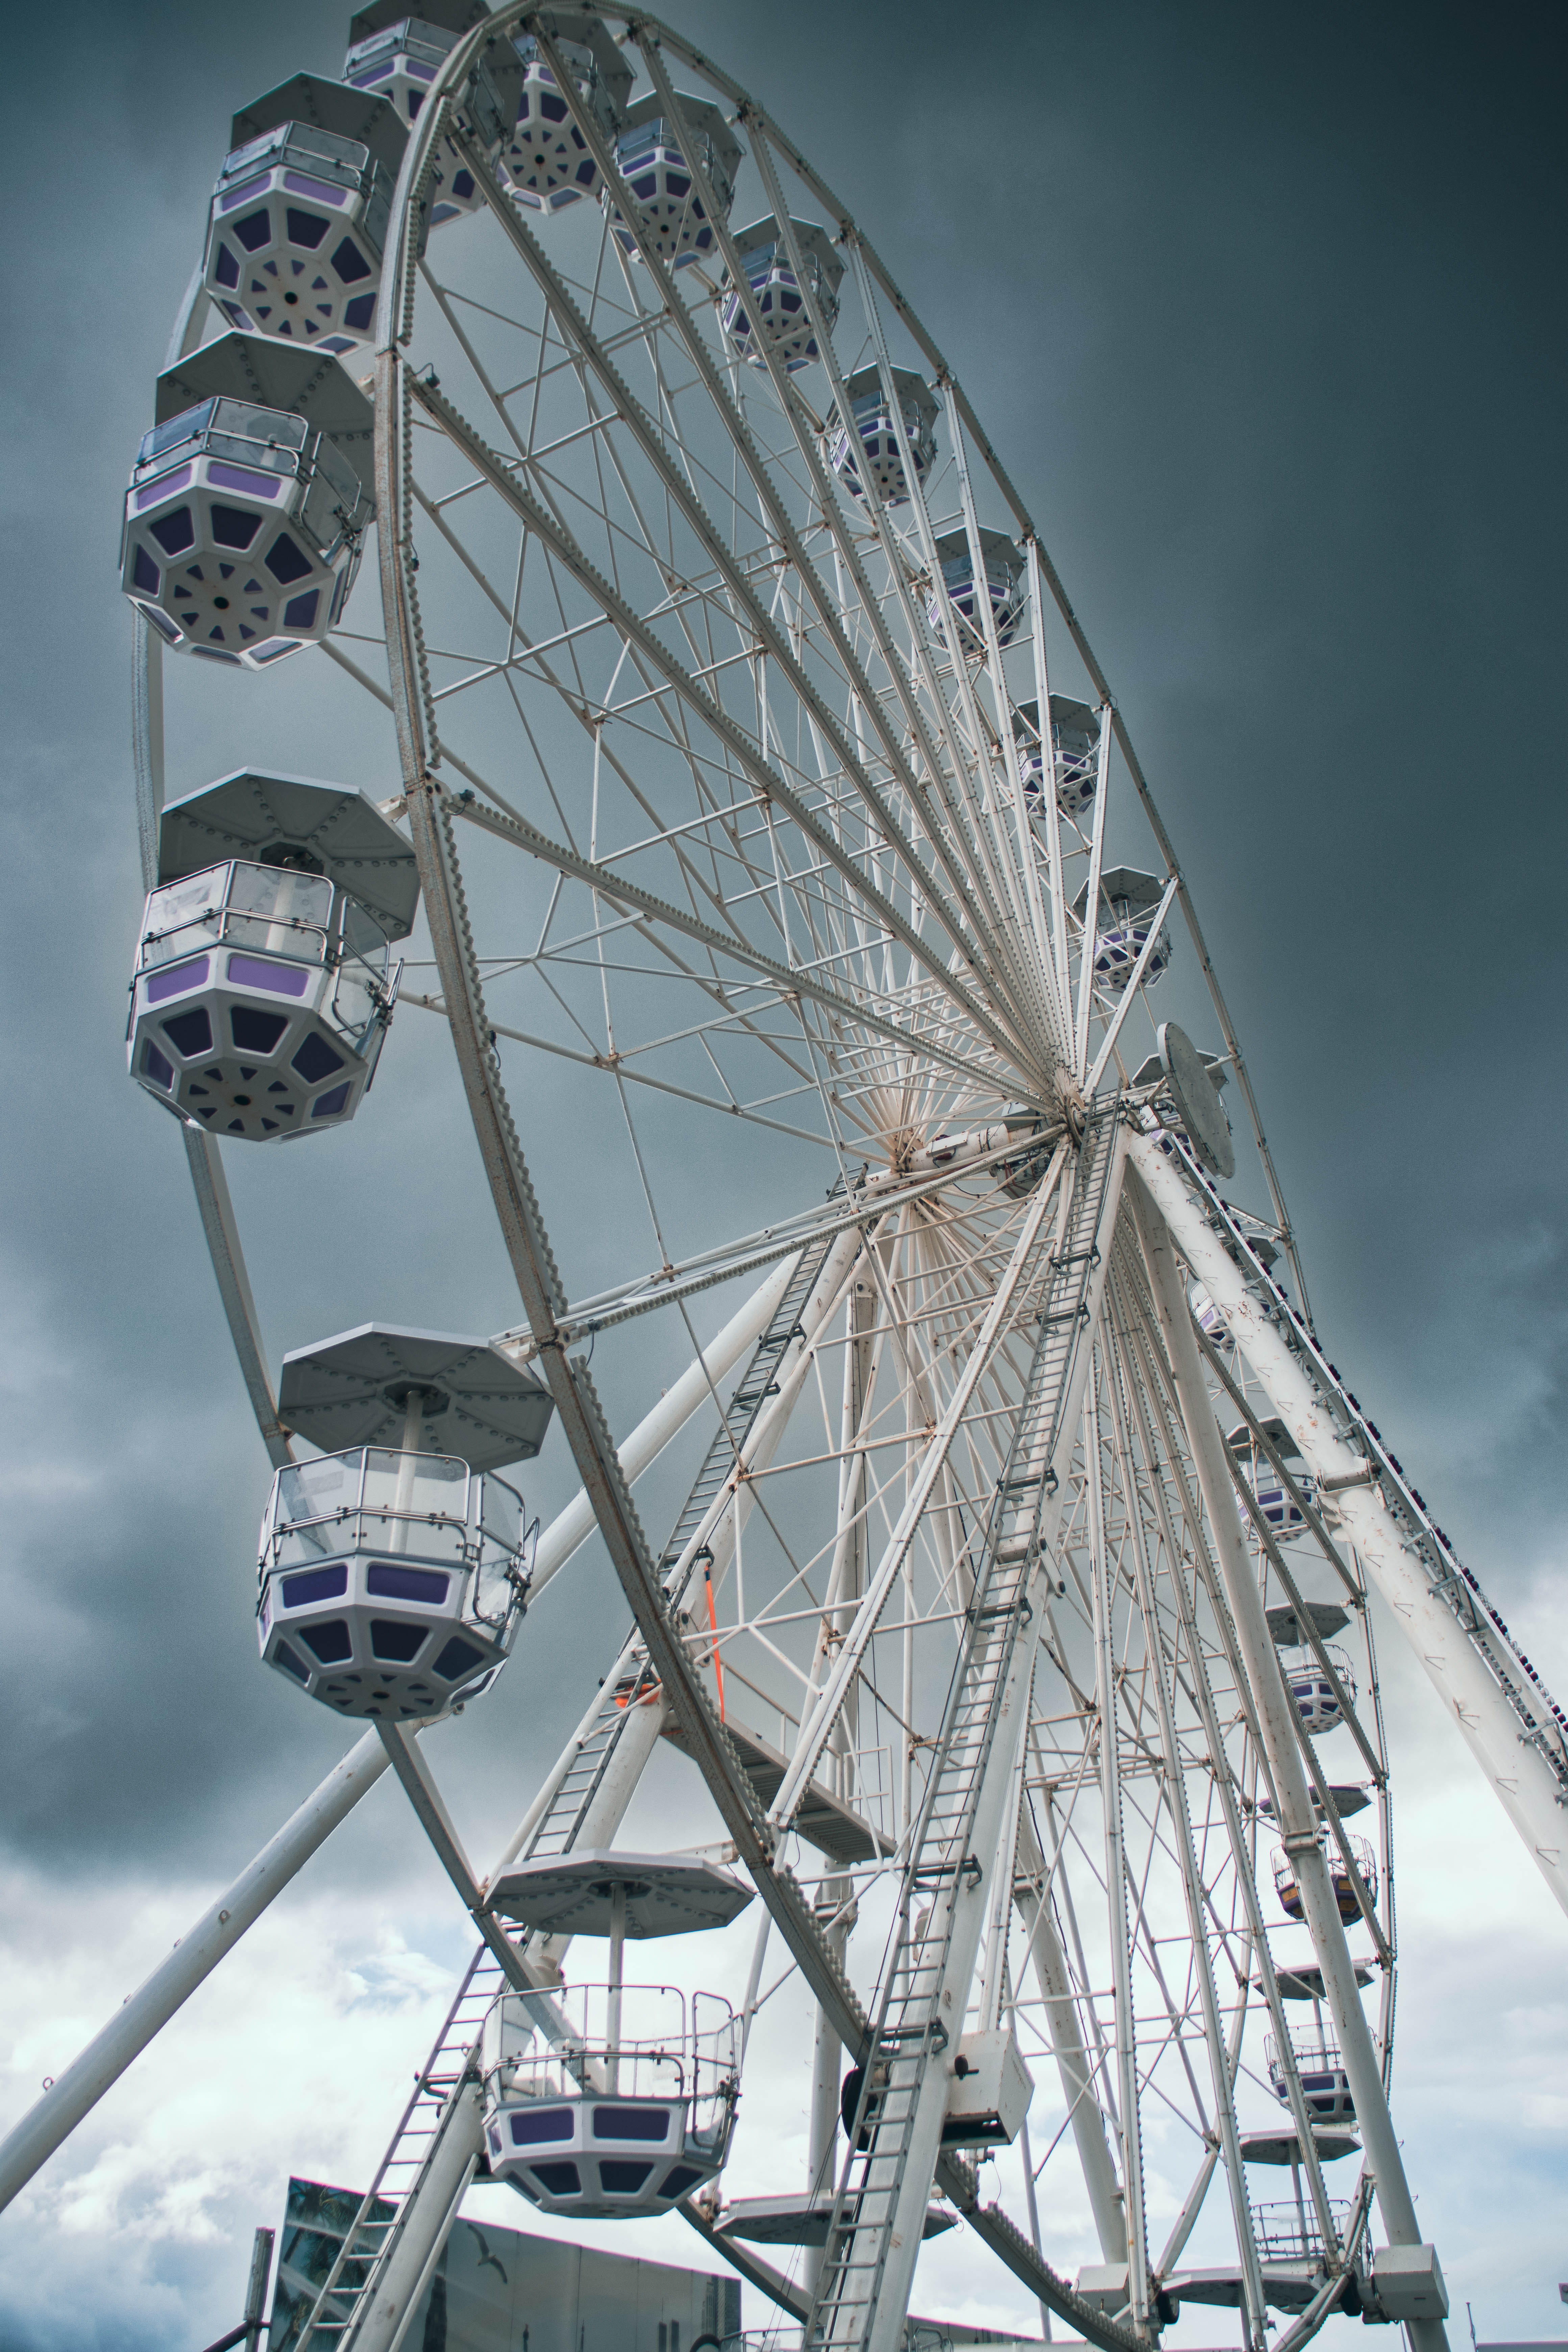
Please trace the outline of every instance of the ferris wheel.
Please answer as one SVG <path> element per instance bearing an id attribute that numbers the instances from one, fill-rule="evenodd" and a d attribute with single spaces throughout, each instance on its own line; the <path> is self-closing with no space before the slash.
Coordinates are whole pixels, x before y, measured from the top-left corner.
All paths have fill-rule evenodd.
<path id="1" fill-rule="evenodd" d="M 1189 2305 L 1234 2309 L 1249 2352 L 1295 2352 L 1336 2311 L 1396 2324 L 1437 2352 L 1447 2305 L 1390 2120 L 1396 1956 L 1390 1773 L 1368 1597 L 1386 1603 L 1561 1901 L 1565 1721 L 1322 1349 L 1240 1047 L 1183 877 L 1119 711 L 1030 518 L 950 366 L 832 191 L 763 109 L 672 29 L 638 11 L 381 0 L 353 17 L 342 79 L 301 73 L 239 110 L 126 502 L 121 583 L 137 613 L 135 724 L 146 899 L 129 1029 L 130 1076 L 179 1125 L 239 1361 L 275 1474 L 263 1514 L 257 1632 L 279 1709 L 327 1705 L 360 1730 L 345 1761 L 0 2149 L 0 2187 L 12 2195 L 389 1764 L 477 1927 L 479 1948 L 354 2226 L 289 2337 L 314 2352 L 394 2352 L 477 2174 L 569 2221 L 678 2213 L 776 2306 L 782 2342 L 883 2352 L 904 2342 L 922 2240 L 960 2222 L 1041 2303 L 1108 2352 L 1146 2351 Z M 492 1335 L 410 1328 L 369 1254 L 363 1323 L 266 1360 L 223 1154 L 395 1118 L 394 1017 L 445 1023 L 518 1307 Z M 429 1722 L 527 1693 L 531 1610 L 597 1532 L 626 1596 L 626 1622 L 581 1664 L 581 1722 L 498 1855 L 466 1854 L 418 1735 Z M 202 667 L 300 677 L 309 649 L 401 778 L 386 799 L 261 767 L 237 733 L 229 773 L 171 803 L 161 777 L 161 699 Z M 767 2171 L 746 2063 L 770 1935 L 815 2003 L 806 2175 L 731 2196 L 728 2166 Z M 611 1427 L 595 1379 L 652 1317 L 685 1332 L 689 1368 L 628 1427 Z M 715 1816 L 700 1853 L 631 1849 L 622 1826 L 648 1776 L 696 1769 Z M 552 1243 L 589 1160 L 614 1222 L 610 1285 Z M 633 1983 L 626 1945 L 709 1929 L 720 1958 L 701 1982 Z M 672 1520 L 645 1525 L 636 1482 L 683 1438 L 698 1466 Z M 543 1445 L 570 1451 L 582 1491 L 541 1527 L 526 1468 Z M 1205 1050 L 1162 1006 L 1184 960 L 1207 997 Z M 1100 2258 L 1067 2274 L 1055 2217 L 1084 2207 Z M 691 1171 L 718 1164 L 733 1220 L 718 1229 Z M 760 1925 L 737 1978 L 718 1935 L 744 1913 Z M 700 1346 L 695 1301 L 721 1286 L 728 1320 Z M 820 1171 L 781 1206 L 779 1169 Z"/>

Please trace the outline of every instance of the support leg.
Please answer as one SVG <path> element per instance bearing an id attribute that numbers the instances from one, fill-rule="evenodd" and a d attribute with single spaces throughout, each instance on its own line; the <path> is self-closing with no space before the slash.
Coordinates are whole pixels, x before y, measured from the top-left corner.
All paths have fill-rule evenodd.
<path id="1" fill-rule="evenodd" d="M 375 1730 L 365 1735 L 138 1990 L 134 1992 L 65 2073 L 0 2144 L 0 2210 L 13 2199 L 327 1838 L 385 1768 L 388 1760 Z"/>
<path id="2" fill-rule="evenodd" d="M 1188 1307 L 1185 1279 L 1163 1216 L 1135 1165 L 1128 1189 L 1142 1236 L 1145 1262 L 1238 1644 L 1252 1691 L 1260 1734 L 1279 1802 L 1283 1843 L 1296 1862 L 1306 1918 L 1322 1975 L 1389 2242 L 1394 2246 L 1423 2242 L 1385 2097 L 1380 2064 L 1362 2004 L 1299 1746 L 1289 1697 L 1232 1502 L 1220 1433 L 1205 1388 Z M 1437 2319 L 1408 2323 L 1414 2352 L 1447 2352 L 1447 2332 Z"/>

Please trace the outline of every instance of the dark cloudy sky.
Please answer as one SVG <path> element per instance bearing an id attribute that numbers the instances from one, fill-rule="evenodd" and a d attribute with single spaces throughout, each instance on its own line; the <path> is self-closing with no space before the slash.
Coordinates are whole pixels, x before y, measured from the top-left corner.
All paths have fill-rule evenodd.
<path id="1" fill-rule="evenodd" d="M 1180 850 L 1244 1041 L 1330 1347 L 1561 1695 L 1568 1681 L 1563 1591 L 1565 803 L 1563 784 L 1563 12 L 1543 6 L 1148 5 L 1086 0 L 683 0 L 679 27 L 762 97 L 847 202 L 950 356 L 1042 529 L 1110 676 Z M 338 70 L 346 10 L 295 0 L 263 6 L 82 4 L 5 16 L 5 793 L 4 1383 L 0 1915 L 14 2012 L 0 2024 L 5 2114 L 17 2113 L 333 1759 L 340 1732 L 278 1705 L 246 1645 L 253 1530 L 266 1480 L 199 1244 L 177 1138 L 122 1075 L 123 988 L 140 908 L 126 719 L 130 629 L 114 573 L 120 497 L 234 107 L 298 67 Z M 363 2165 L 426 2037 L 463 1933 L 384 1788 L 258 1935 L 0 2229 L 0 2352 L 140 2352 L 205 2340 L 233 2323 L 251 2225 L 273 2218 L 287 2165 Z M 1482 2337 L 1560 2332 L 1568 2130 L 1564 1931 L 1403 1658 L 1388 1659 L 1389 1700 L 1404 1785 L 1401 2125 L 1423 2218 Z M 434 1024 L 405 1014 L 381 1108 L 309 1174 L 292 1208 L 255 1194 L 271 1354 L 369 1316 L 488 1330 L 511 1314 Z M 608 1582 L 592 1565 L 538 1626 L 531 1758 L 542 1761 L 577 1709 L 549 1699 L 549 1663 L 602 1644 Z M 358 1202 L 384 1235 L 384 1293 L 342 1274 L 332 1237 Z M 225 2058 L 243 2023 L 266 2127 L 256 2165 Z M 477 1821 L 520 1811 L 527 1774 L 471 1797 Z M 568 1484 L 547 1459 L 537 1498 L 557 1507 Z"/>

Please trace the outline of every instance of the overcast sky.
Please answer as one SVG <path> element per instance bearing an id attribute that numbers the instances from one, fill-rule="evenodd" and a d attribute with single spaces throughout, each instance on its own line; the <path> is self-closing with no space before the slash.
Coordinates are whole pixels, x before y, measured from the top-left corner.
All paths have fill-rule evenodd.
<path id="1" fill-rule="evenodd" d="M 1564 1580 L 1563 933 L 1561 10 L 1009 0 L 958 10 L 907 0 L 670 0 L 679 27 L 763 98 L 847 203 L 953 362 L 1043 532 L 1108 672 L 1179 848 L 1246 1047 L 1328 1346 L 1560 1696 L 1568 1688 Z M 0 1767 L 5 2118 L 19 2113 L 342 1751 L 325 1710 L 284 1706 L 248 1647 L 254 1528 L 267 1478 L 200 1244 L 178 1138 L 122 1075 L 123 992 L 140 908 L 126 715 L 130 629 L 114 568 L 120 499 L 234 109 L 298 68 L 339 70 L 346 8 L 84 3 L 47 19 L 12 10 L 0 99 L 6 119 L 6 871 L 4 1182 L 4 1715 Z M 237 2317 L 251 2227 L 279 2219 L 288 2170 L 363 2180 L 468 1943 L 451 1896 L 384 1784 L 0 2225 L 0 2352 L 167 2352 L 218 2336 Z M 1422 2221 L 1482 2339 L 1564 2334 L 1555 2282 L 1568 2276 L 1568 1930 L 1390 1633 L 1385 1691 L 1400 1792 L 1401 2038 L 1395 2109 Z M 437 1024 L 408 1012 L 369 1114 L 282 1193 L 239 1171 L 271 1355 L 368 1317 L 491 1330 L 513 1313 Z M 581 1706 L 581 1641 L 603 1650 L 611 1582 L 589 1561 L 531 1618 L 529 1681 L 513 1666 L 465 1800 L 477 1832 L 514 1815 Z M 922 2273 L 919 2301 L 1026 2321 L 1029 2307 L 958 2235 Z M 321 771 L 391 789 L 390 746 L 368 740 Z M 196 730 L 171 747 L 186 787 L 232 764 Z M 701 2251 L 674 2220 L 616 2238 L 679 2261 Z M 613 1406 L 679 1361 L 650 1339 Z M 780 2027 L 778 2132 L 802 2131 Z M 547 1514 L 571 1489 L 548 1449 L 532 1490 Z M 355 1213 L 374 1244 L 345 1258 L 338 1239 Z"/>

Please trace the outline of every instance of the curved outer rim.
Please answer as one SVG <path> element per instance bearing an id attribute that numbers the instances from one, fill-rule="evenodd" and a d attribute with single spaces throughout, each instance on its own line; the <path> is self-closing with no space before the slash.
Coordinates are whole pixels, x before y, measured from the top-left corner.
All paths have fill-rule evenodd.
<path id="1" fill-rule="evenodd" d="M 378 530 L 394 710 L 428 912 L 439 900 L 453 981 L 447 998 L 469 1007 L 458 1053 L 497 1203 L 540 1352 L 600 1522 L 641 1622 L 655 1594 L 647 1554 L 584 1366 L 569 1364 L 555 1330 L 564 1299 L 500 1086 L 489 1070 L 477 971 L 462 950 L 468 924 L 429 768 L 426 672 L 405 548 L 402 470 L 408 404 L 398 345 L 411 332 L 419 190 L 473 55 L 485 38 L 521 24 L 533 12 L 524 0 L 483 22 L 450 55 L 403 162 L 377 333 Z M 670 50 L 731 100 L 742 120 L 758 125 L 861 251 L 870 274 L 931 366 L 1000 488 L 1103 703 L 1175 887 L 1248 1109 L 1278 1222 L 1305 1298 L 1284 1203 L 1232 1024 L 1185 885 L 1108 683 L 1033 524 L 950 367 L 850 215 L 772 118 L 703 54 L 658 20 L 618 7 L 600 11 Z M 734 1811 L 752 1815 L 738 1843 L 782 1896 L 780 1922 L 810 1985 L 853 2049 L 865 2021 L 787 1877 L 771 1869 L 743 1777 L 684 1658 L 666 1639 L 649 1641 L 656 1658 L 663 1650 L 672 1698 L 682 1683 L 711 1790 L 735 1831 Z M 222 1162 L 213 1139 L 187 1130 L 186 1150 L 209 1253 L 258 1424 L 274 1466 L 292 1458 L 273 1396 Z M 969 2168 L 949 2158 L 939 2177 L 970 2222 L 1037 2296 L 1109 2352 L 1124 2352 L 1138 2340 L 1089 2307 L 1035 2256 L 997 2208 L 980 2209 Z M 150 887 L 163 793 L 161 645 L 140 622 L 133 649 L 132 702 L 140 839 Z M 170 343 L 171 358 L 191 349 L 204 299 L 199 266 L 187 289 Z M 1332 2301 L 1324 2294 L 1290 2331 L 1289 2344 L 1301 2344 Z M 749 2264 L 764 2293 L 780 2284 Z"/>
<path id="2" fill-rule="evenodd" d="M 454 979 L 466 962 L 473 980 L 458 992 L 470 1005 L 469 1055 L 458 1055 L 485 1156 L 543 1363 L 572 1399 L 572 1444 L 624 1580 L 644 1581 L 648 1557 L 584 1368 L 568 1364 L 555 1323 L 564 1301 L 500 1087 L 478 1049 L 486 1036 L 475 971 L 462 950 L 467 918 L 427 761 L 424 666 L 405 549 L 401 471 L 408 405 L 398 344 L 411 332 L 418 191 L 472 55 L 486 37 L 518 26 L 535 13 L 526 0 L 488 18 L 451 53 L 404 161 L 378 328 L 377 456 L 383 580 L 394 709 L 427 899 L 440 898 Z M 1230 1017 L 1170 842 L 1106 679 L 1031 520 L 946 362 L 846 209 L 763 110 L 704 55 L 656 18 L 609 5 L 598 12 L 672 52 L 733 101 L 740 120 L 761 128 L 861 253 L 871 276 L 933 369 L 1007 503 L 1098 693 L 1110 709 L 1113 732 L 1167 865 L 1247 1108 L 1257 1147 L 1303 1305 L 1307 1297 L 1283 1200 Z M 260 1350 L 258 1328 L 221 1161 L 214 1139 L 187 1130 L 186 1150 L 222 1299 L 262 1436 L 275 1465 L 291 1458 Z M 944 2185 L 978 2230 L 1035 2293 L 1110 2352 L 1122 2352 L 1136 2340 L 1101 2319 L 1032 2256 L 995 2207 L 982 2214 L 966 2168 L 950 2163 Z M 162 801 L 161 645 L 139 620 L 133 654 L 132 701 L 139 821 L 144 867 L 155 862 L 156 822 Z M 853 2043 L 864 2025 L 842 1977 L 826 1969 L 819 1938 L 803 1933 L 802 1906 L 780 1886 L 784 1931 L 814 1990 Z M 724 1790 L 749 1813 L 754 1846 L 757 1825 L 745 1783 L 698 1685 L 689 1691 L 703 1748 L 719 1744 L 709 1782 L 728 1818 Z M 190 348 L 204 299 L 199 267 L 185 295 L 171 344 L 171 357 Z M 1303 2344 L 1333 2305 L 1334 2279 L 1281 2339 L 1278 2352 Z M 1350 2252 L 1365 2228 L 1365 2183 L 1357 2202 Z M 673 1685 L 686 1678 L 683 1653 L 668 1660 Z M 753 1859 L 777 1883 L 764 1853 Z"/>
<path id="3" fill-rule="evenodd" d="M 412 558 L 407 459 L 411 399 L 404 346 L 412 333 L 423 189 L 453 104 L 484 38 L 522 25 L 536 12 L 522 0 L 493 16 L 455 47 L 426 102 L 404 163 L 377 324 L 376 393 L 377 519 L 388 660 L 404 782 L 444 1002 L 482 1158 L 539 1360 L 624 1591 L 718 1809 L 825 2013 L 851 2054 L 861 2050 L 868 2023 L 789 1875 L 773 1865 L 770 1828 L 761 1818 L 736 1756 L 665 1615 L 657 1578 L 584 1362 L 569 1357 L 561 1323 L 566 1302 L 494 1059 L 444 791 L 432 771 L 438 761 Z M 937 2178 L 980 2234 L 1033 2293 L 1108 2352 L 1142 2342 L 1083 2302 L 1039 2259 L 995 2208 L 980 2210 L 970 2168 L 950 2157 L 938 2163 Z M 943 361 L 868 247 L 867 263 L 953 398 L 1036 554 L 1100 693 L 1110 693 L 1029 520 Z M 667 46 L 733 100 L 742 116 L 777 138 L 769 119 L 742 90 L 657 20 L 608 7 L 640 41 Z M 1122 748 L 1184 908 L 1249 1107 L 1252 1098 L 1194 915 L 1130 745 Z M 790 142 L 778 136 L 781 148 L 844 229 L 862 244 L 846 213 Z M 1281 1197 L 1259 1126 L 1256 1137 L 1288 1249 L 1290 1245 Z"/>
<path id="4" fill-rule="evenodd" d="M 756 125 L 784 157 L 838 226 L 839 236 L 861 255 L 870 275 L 928 362 L 939 384 L 950 389 L 959 414 L 1016 522 L 1024 545 L 1034 550 L 1053 601 L 1102 703 L 1110 707 L 1114 734 L 1176 893 L 1245 1102 L 1282 1241 L 1310 1322 L 1310 1311 L 1289 1217 L 1235 1028 L 1185 880 L 1111 688 L 1033 520 L 983 429 L 956 374 L 848 210 L 765 109 L 709 58 L 662 20 L 638 9 L 605 4 L 595 13 L 624 24 L 629 36 L 658 45 L 701 75 L 731 102 L 742 123 Z M 539 14 L 537 0 L 511 0 L 456 46 L 426 100 L 405 157 L 395 207 L 395 236 L 384 279 L 376 331 L 377 351 L 392 349 L 410 333 L 418 253 L 417 206 L 411 201 L 427 176 L 437 140 L 447 128 L 452 93 L 462 86 L 485 39 L 522 26 Z"/>
<path id="5" fill-rule="evenodd" d="M 739 119 L 760 127 L 862 255 L 872 277 L 951 395 L 1016 521 L 1033 570 L 1037 565 L 1099 695 L 1110 710 L 1114 736 L 1165 860 L 1243 1097 L 1278 1225 L 1310 1326 L 1309 1297 L 1288 1213 L 1241 1049 L 1186 884 L 1112 692 L 1040 536 L 948 362 L 848 211 L 772 116 L 705 54 L 660 20 L 640 11 L 607 4 L 597 12 L 648 37 L 710 81 L 735 106 Z M 377 352 L 393 352 L 412 330 L 415 271 L 419 248 L 417 193 L 429 173 L 435 146 L 447 129 L 452 92 L 462 85 L 481 45 L 499 31 L 514 30 L 537 13 L 535 0 L 514 0 L 473 28 L 448 55 L 405 150 L 395 199 L 394 226 L 376 325 Z M 271 1391 L 237 1231 L 216 1142 L 186 1134 L 186 1149 L 203 1225 L 227 1321 L 263 1442 L 275 1467 L 291 1457 Z M 140 842 L 145 888 L 155 880 L 157 824 L 163 798 L 161 642 L 138 616 L 132 644 L 132 730 Z M 165 360 L 169 364 L 193 348 L 205 301 L 202 268 L 197 262 L 176 315 Z M 378 451 L 386 411 L 378 408 Z M 384 603 L 388 583 L 383 556 Z M 384 519 L 377 541 L 385 545 Z"/>

